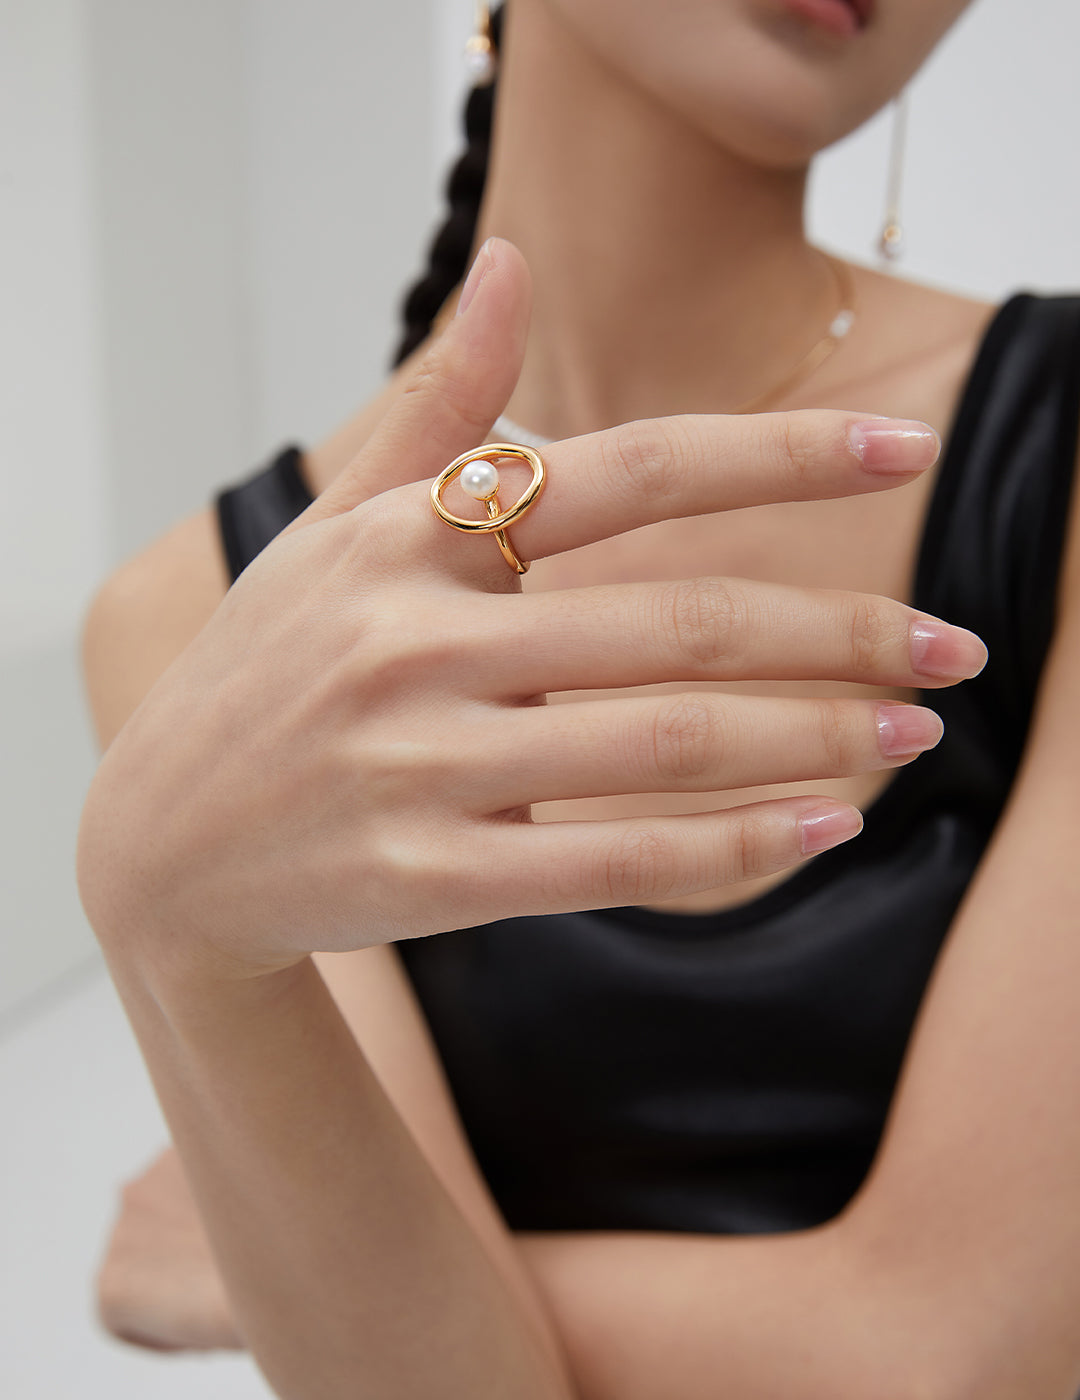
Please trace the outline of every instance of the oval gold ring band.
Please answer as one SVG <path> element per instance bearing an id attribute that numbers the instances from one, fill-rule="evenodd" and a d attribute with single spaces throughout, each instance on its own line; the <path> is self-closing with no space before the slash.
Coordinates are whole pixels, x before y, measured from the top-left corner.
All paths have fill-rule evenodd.
<path id="1" fill-rule="evenodd" d="M 507 563 L 519 574 L 524 574 L 531 565 L 517 556 L 506 533 L 507 527 L 524 515 L 540 495 L 546 480 L 546 469 L 540 454 L 532 448 L 510 443 L 491 443 L 466 452 L 449 464 L 431 486 L 431 501 L 436 514 L 448 525 L 467 533 L 492 533 Z M 523 460 L 532 468 L 532 481 L 517 502 L 506 510 L 501 509 L 498 501 L 499 479 L 495 461 L 507 457 Z M 454 515 L 443 505 L 442 494 L 448 484 L 459 477 L 465 493 L 483 503 L 487 511 L 488 519 L 470 520 Z"/>

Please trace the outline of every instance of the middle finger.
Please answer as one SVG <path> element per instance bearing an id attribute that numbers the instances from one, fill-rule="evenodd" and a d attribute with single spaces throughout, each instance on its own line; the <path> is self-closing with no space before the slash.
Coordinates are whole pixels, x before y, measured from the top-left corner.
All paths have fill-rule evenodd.
<path id="1" fill-rule="evenodd" d="M 690 680 L 826 679 L 905 689 L 936 687 L 976 675 L 986 662 L 986 648 L 975 635 L 887 598 L 839 590 L 814 589 L 733 578 L 700 578 L 673 582 L 617 584 L 496 597 L 471 610 L 469 676 L 483 675 L 488 696 L 501 699 L 543 692 L 598 689 Z"/>

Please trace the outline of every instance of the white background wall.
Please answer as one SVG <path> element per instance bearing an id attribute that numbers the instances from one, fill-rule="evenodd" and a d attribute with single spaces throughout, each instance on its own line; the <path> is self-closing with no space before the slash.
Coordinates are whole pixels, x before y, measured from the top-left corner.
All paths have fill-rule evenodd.
<path id="1" fill-rule="evenodd" d="M 87 599 L 106 569 L 206 502 L 215 488 L 251 469 L 280 439 L 320 435 L 359 405 L 377 384 L 393 342 L 395 308 L 437 209 L 432 92 L 445 86 L 429 0 L 380 5 L 342 0 L 0 0 L 0 727 L 0 1015 L 16 1012 L 94 956 L 70 873 L 78 810 L 95 761 L 76 672 L 77 630 Z"/>
<path id="2" fill-rule="evenodd" d="M 107 562 L 109 501 L 99 329 L 101 295 L 93 143 L 88 127 L 87 36 L 81 0 L 0 0 L 0 937 L 0 1000 L 9 1005 L 68 966 L 88 947 L 69 872 L 76 798 L 91 770 L 91 755 L 78 705 L 72 644 L 76 619 L 87 592 Z"/>
<path id="3" fill-rule="evenodd" d="M 74 645 L 81 611 L 102 572 L 249 467 L 286 435 L 311 439 L 351 410 L 375 386 L 394 335 L 393 310 L 437 209 L 436 187 L 455 145 L 459 45 L 472 17 L 468 0 L 0 0 L 0 1143 L 0 1394 L 18 1400 L 53 1398 L 264 1400 L 268 1393 L 247 1358 L 160 1358 L 106 1341 L 91 1319 L 90 1280 L 108 1228 L 116 1184 L 159 1147 L 165 1135 L 148 1084 L 78 909 L 70 868 L 77 812 L 94 760 L 79 693 Z M 1080 190 L 1073 172 L 1080 103 L 1073 72 L 1080 45 L 1080 8 L 1065 0 L 1020 9 L 1015 0 L 981 0 L 914 86 L 905 204 L 910 252 L 903 271 L 997 299 L 1016 286 L 1080 287 Z M 887 122 L 877 121 L 822 159 L 812 192 L 811 227 L 833 247 L 867 259 L 876 234 L 884 186 Z"/>
<path id="4" fill-rule="evenodd" d="M 912 83 L 903 208 L 909 236 L 901 273 L 997 300 L 1018 287 L 1071 291 L 1080 287 L 1080 238 L 1076 219 L 1080 200 L 1075 151 L 1080 128 L 1080 93 L 1075 74 L 1080 45 L 1080 8 L 1069 0 L 1044 0 L 1024 6 L 1012 0 L 977 0 Z M 810 225 L 815 236 L 862 261 L 872 258 L 884 200 L 889 111 L 820 159 L 811 196 Z"/>
<path id="5" fill-rule="evenodd" d="M 73 661 L 79 617 L 102 571 L 204 501 L 286 437 L 314 438 L 347 414 L 376 386 L 395 334 L 394 309 L 430 231 L 445 165 L 457 144 L 458 53 L 474 7 L 465 0 L 0 0 L 0 871 L 0 1010 L 18 1008 L 93 955 L 69 874 L 77 811 L 93 762 Z M 1019 284 L 1053 289 L 1080 285 L 1080 186 L 1073 172 L 1080 103 L 1073 70 L 1080 47 L 1080 7 L 1056 0 L 1020 11 L 1013 0 L 980 0 L 914 85 L 905 192 L 909 273 L 997 299 Z M 830 246 L 867 260 L 876 235 L 884 191 L 887 119 L 879 119 L 821 160 L 811 195 L 811 229 Z"/>

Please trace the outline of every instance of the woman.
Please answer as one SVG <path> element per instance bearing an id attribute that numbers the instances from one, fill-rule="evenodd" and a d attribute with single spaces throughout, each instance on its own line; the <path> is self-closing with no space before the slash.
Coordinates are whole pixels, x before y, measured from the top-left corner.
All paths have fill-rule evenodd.
<path id="1" fill-rule="evenodd" d="M 106 756 L 88 799 L 80 844 L 80 886 L 152 1072 L 215 1256 L 212 1268 L 171 1158 L 128 1201 L 144 1262 L 174 1220 L 180 1261 L 140 1314 L 118 1236 L 105 1303 L 116 1329 L 160 1345 L 225 1339 L 234 1324 L 281 1395 L 637 1397 L 1074 1396 L 1080 1387 L 1080 1128 L 1069 1108 L 1080 1082 L 1074 1001 L 1079 751 L 1071 711 L 1080 665 L 1079 534 L 1069 519 L 1080 339 L 1075 304 L 1022 301 L 1002 310 L 831 264 L 805 242 L 800 211 L 807 161 L 897 92 L 964 5 L 831 0 L 512 0 L 501 47 L 497 124 L 470 277 L 377 401 L 321 448 L 261 479 L 284 529 L 227 593 L 216 520 L 190 521 L 106 586 L 87 625 L 87 674 Z M 544 435 L 545 492 L 507 533 L 519 559 L 535 561 L 522 590 L 493 541 L 452 530 L 430 510 L 429 480 L 487 436 L 502 411 Z M 811 375 L 791 373 L 843 308 L 849 275 L 859 302 L 855 328 Z M 226 497 L 234 573 L 260 545 L 250 497 Z M 947 737 L 931 755 L 942 726 L 913 698 L 936 688 Z M 528 480 L 510 466 L 500 500 L 506 507 Z"/>

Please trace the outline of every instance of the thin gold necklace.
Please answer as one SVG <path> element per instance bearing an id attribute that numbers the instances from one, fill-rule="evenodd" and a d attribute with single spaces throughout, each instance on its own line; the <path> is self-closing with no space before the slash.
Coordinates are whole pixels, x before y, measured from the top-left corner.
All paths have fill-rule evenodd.
<path id="1" fill-rule="evenodd" d="M 826 332 L 785 374 L 781 380 L 762 393 L 731 410 L 734 415 L 760 412 L 804 382 L 834 353 L 853 327 L 858 309 L 855 286 L 847 264 L 829 254 L 822 252 L 835 279 L 837 291 L 837 306 Z M 552 440 L 522 427 L 504 414 L 496 422 L 493 431 L 499 438 L 537 448 L 548 445 Z"/>
<path id="2" fill-rule="evenodd" d="M 852 329 L 858 308 L 855 287 L 847 264 L 829 254 L 821 253 L 829 265 L 836 282 L 837 294 L 837 308 L 824 336 L 819 339 L 779 382 L 763 393 L 735 408 L 732 412 L 740 414 L 760 412 L 804 382 L 832 355 Z"/>

